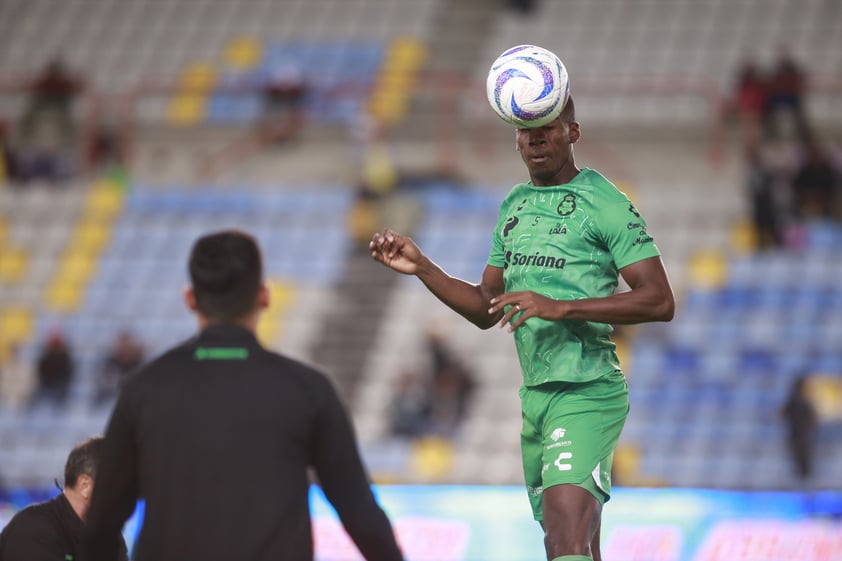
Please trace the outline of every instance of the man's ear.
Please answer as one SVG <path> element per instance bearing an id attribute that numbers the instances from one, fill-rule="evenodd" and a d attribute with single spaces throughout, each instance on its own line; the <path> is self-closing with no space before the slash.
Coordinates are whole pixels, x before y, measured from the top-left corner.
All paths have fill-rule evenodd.
<path id="1" fill-rule="evenodd" d="M 580 139 L 581 135 L 580 125 L 578 121 L 572 121 L 569 125 L 569 139 L 571 144 L 576 143 Z"/>
<path id="2" fill-rule="evenodd" d="M 94 481 L 89 475 L 83 474 L 78 476 L 76 484 L 75 489 L 85 500 L 90 500 L 93 491 L 94 485 Z"/>
<path id="3" fill-rule="evenodd" d="M 258 308 L 262 310 L 267 309 L 271 303 L 270 292 L 266 284 L 262 283 L 259 290 L 258 295 Z"/>
<path id="4" fill-rule="evenodd" d="M 185 304 L 190 311 L 197 312 L 197 304 L 196 300 L 195 293 L 192 287 L 188 286 L 185 290 L 184 288 L 183 297 Z"/>

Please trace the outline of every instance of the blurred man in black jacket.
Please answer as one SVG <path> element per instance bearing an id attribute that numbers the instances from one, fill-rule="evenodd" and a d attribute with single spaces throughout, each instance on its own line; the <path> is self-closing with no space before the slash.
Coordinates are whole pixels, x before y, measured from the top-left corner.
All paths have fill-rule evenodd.
<path id="1" fill-rule="evenodd" d="M 137 561 L 308 560 L 314 557 L 308 497 L 311 467 L 351 538 L 368 561 L 400 561 L 402 557 L 388 519 L 375 500 L 360 457 L 350 421 L 330 381 L 315 369 L 262 348 L 255 335 L 260 310 L 268 305 L 268 291 L 263 283 L 260 251 L 253 237 L 237 231 L 225 231 L 201 237 L 194 246 L 188 263 L 192 287 L 184 294 L 188 306 L 197 313 L 200 332 L 196 338 L 176 347 L 131 375 L 122 389 L 107 429 L 103 462 L 89 517 L 91 561 L 110 561 L 122 526 L 134 509 L 137 498 L 145 498 L 145 518 L 136 549 Z"/>
<path id="2" fill-rule="evenodd" d="M 0 534 L 0 561 L 79 561 L 85 558 L 80 553 L 80 544 L 100 461 L 103 442 L 103 437 L 91 437 L 73 448 L 68 457 L 65 467 L 65 487 L 58 496 L 48 501 L 28 506 L 14 516 Z M 126 548 L 121 536 L 115 539 L 117 559 L 126 559 Z"/>

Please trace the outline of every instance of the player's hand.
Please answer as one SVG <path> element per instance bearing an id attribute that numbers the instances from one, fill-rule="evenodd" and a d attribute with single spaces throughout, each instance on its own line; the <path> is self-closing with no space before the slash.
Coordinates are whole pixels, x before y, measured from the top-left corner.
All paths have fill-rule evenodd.
<path id="1" fill-rule="evenodd" d="M 529 318 L 536 317 L 550 321 L 556 321 L 564 318 L 566 310 L 565 302 L 548 298 L 531 291 L 520 291 L 518 292 L 507 292 L 490 300 L 491 306 L 488 311 L 490 315 L 494 315 L 504 310 L 506 306 L 510 306 L 503 316 L 499 324 L 501 328 L 510 323 L 509 333 L 518 328 Z"/>
<path id="2" fill-rule="evenodd" d="M 411 238 L 406 237 L 388 229 L 375 233 L 369 245 L 372 256 L 375 260 L 398 272 L 406 274 L 415 274 L 418 269 L 418 265 L 424 257 L 421 251 Z"/>

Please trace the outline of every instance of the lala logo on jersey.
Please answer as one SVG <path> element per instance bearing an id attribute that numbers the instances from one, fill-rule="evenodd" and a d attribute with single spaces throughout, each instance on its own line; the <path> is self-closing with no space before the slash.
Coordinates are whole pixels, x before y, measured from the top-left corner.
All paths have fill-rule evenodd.
<path id="1" fill-rule="evenodd" d="M 562 216 L 567 216 L 573 213 L 576 209 L 576 198 L 574 194 L 566 194 L 561 202 L 557 208 L 557 213 Z"/>

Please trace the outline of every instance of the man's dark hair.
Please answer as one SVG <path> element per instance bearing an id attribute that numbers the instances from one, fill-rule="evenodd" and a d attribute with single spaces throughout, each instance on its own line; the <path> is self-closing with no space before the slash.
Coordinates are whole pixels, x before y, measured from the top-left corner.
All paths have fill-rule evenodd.
<path id="1" fill-rule="evenodd" d="M 73 448 L 68 456 L 65 466 L 64 473 L 65 486 L 71 488 L 75 487 L 80 476 L 86 475 L 95 480 L 98 466 L 101 458 L 104 440 L 102 436 L 98 436 L 89 438 L 78 444 Z"/>
<path id="2" fill-rule="evenodd" d="M 198 310 L 202 314 L 210 320 L 222 322 L 234 322 L 245 317 L 255 309 L 258 295 L 262 282 L 263 269 L 260 251 L 254 238 L 246 233 L 235 230 L 227 230 L 203 236 L 196 241 L 192 249 L 189 261 L 189 272 Z"/>
<path id="3" fill-rule="evenodd" d="M 572 95 L 567 98 L 568 99 L 560 115 L 562 121 L 568 124 L 576 120 L 575 107 Z"/>

